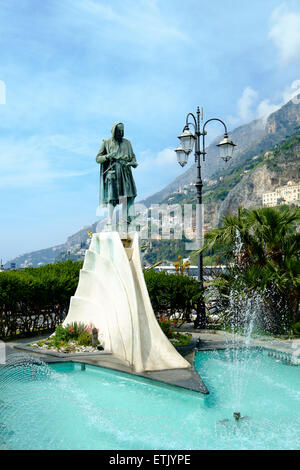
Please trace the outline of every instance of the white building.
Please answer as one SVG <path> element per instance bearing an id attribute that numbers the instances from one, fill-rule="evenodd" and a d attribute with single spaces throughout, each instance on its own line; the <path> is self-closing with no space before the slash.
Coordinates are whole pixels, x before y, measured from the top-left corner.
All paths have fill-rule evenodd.
<path id="1" fill-rule="evenodd" d="M 294 183 L 290 180 L 287 185 L 276 188 L 274 192 L 269 192 L 263 193 L 262 198 L 263 206 L 268 207 L 274 207 L 281 204 L 286 204 L 297 203 L 297 201 L 300 201 L 300 183 Z"/>

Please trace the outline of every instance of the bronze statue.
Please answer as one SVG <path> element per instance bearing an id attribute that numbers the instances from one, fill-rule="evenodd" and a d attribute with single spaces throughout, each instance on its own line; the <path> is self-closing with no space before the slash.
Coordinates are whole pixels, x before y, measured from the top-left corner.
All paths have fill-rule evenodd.
<path id="1" fill-rule="evenodd" d="M 130 142 L 130 141 L 124 138 L 124 125 L 120 122 L 116 122 L 111 129 L 112 137 L 108 139 L 104 139 L 96 158 L 96 162 L 100 164 L 100 207 L 108 207 L 108 219 L 107 228 L 111 227 L 114 208 L 124 200 L 127 202 L 125 209 L 123 204 L 122 216 L 128 225 L 132 219 L 131 212 L 133 208 L 134 200 L 137 194 L 135 183 L 132 174 L 131 167 L 136 168 L 138 164 Z"/>

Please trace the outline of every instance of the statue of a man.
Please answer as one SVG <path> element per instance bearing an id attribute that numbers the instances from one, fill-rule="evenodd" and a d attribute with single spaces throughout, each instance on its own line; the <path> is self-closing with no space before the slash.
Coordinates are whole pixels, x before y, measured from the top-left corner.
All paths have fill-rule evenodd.
<path id="1" fill-rule="evenodd" d="M 124 125 L 120 122 L 116 122 L 111 129 L 112 137 L 108 139 L 104 139 L 96 158 L 96 162 L 100 164 L 100 206 L 108 208 L 108 226 L 111 226 L 113 213 L 115 206 L 120 203 L 122 198 L 126 198 L 127 204 L 125 214 L 123 209 L 122 217 L 126 219 L 127 224 L 130 223 L 131 218 L 129 214 L 135 198 L 137 194 L 135 183 L 132 174 L 131 167 L 136 168 L 138 164 L 131 145 L 130 141 L 124 138 Z"/>

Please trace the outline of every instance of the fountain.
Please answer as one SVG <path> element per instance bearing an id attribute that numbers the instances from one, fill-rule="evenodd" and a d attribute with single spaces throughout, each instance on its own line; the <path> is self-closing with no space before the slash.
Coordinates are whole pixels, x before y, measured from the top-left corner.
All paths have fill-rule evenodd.
<path id="1" fill-rule="evenodd" d="M 275 358 L 254 350 L 260 358 L 261 362 L 249 357 L 247 372 L 248 385 L 244 388 L 239 408 L 233 394 L 230 371 L 234 363 L 234 354 L 231 362 L 224 360 L 225 351 L 201 351 L 201 370 L 205 372 L 211 394 L 204 398 L 194 393 L 181 390 L 177 387 L 155 385 L 154 381 L 86 364 L 66 362 L 45 364 L 35 357 L 13 355 L 9 357 L 6 365 L 0 367 L 0 449 L 28 449 L 117 449 L 121 450 L 140 449 L 286 449 L 300 448 L 300 429 L 299 402 L 300 378 L 295 366 L 287 367 L 281 362 L 276 362 Z M 250 351 L 249 347 L 242 349 L 238 351 Z"/>
<path id="2" fill-rule="evenodd" d="M 254 328 L 261 317 L 263 309 L 263 304 L 261 296 L 254 291 L 251 296 L 245 294 L 239 289 L 232 287 L 230 293 L 227 313 L 230 318 L 230 335 L 226 335 L 226 352 L 225 350 L 226 359 L 230 365 L 229 370 L 231 386 L 232 400 L 232 404 L 235 410 L 232 415 L 237 423 L 242 418 L 241 413 L 241 403 L 243 394 L 247 385 L 247 372 L 249 364 L 255 360 L 253 353 L 252 336 Z M 243 246 L 240 234 L 236 229 L 236 240 L 234 252 L 234 257 L 236 261 L 237 272 L 235 276 L 235 280 L 237 283 L 239 274 L 238 270 L 239 262 L 241 259 Z"/>
<path id="3" fill-rule="evenodd" d="M 12 354 L 8 355 L 5 361 L 0 367 L 0 449 L 7 449 L 10 439 L 14 438 L 15 432 L 15 427 L 11 423 L 15 416 L 20 411 L 15 406 L 14 397 L 20 398 L 20 386 L 22 387 L 34 382 L 40 382 L 39 383 L 48 379 L 51 373 L 50 369 L 46 364 L 35 357 L 23 354 Z"/>

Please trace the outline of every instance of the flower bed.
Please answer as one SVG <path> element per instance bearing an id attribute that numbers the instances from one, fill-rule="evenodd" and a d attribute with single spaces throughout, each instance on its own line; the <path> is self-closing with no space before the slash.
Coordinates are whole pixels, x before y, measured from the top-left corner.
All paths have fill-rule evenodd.
<path id="1" fill-rule="evenodd" d="M 167 337 L 174 346 L 186 346 L 190 341 L 192 337 L 192 335 L 188 333 L 184 333 L 174 332 L 173 330 L 173 326 L 176 326 L 176 320 L 175 322 L 170 320 L 170 319 L 163 315 L 162 314 L 158 320 L 158 322 L 162 330 Z"/>
<path id="2" fill-rule="evenodd" d="M 102 348 L 98 339 L 98 330 L 91 324 L 88 326 L 81 323 L 74 322 L 65 326 L 59 325 L 56 329 L 54 334 L 45 340 L 42 340 L 28 344 L 28 346 L 44 350 L 65 353 L 71 353 L 94 352 Z"/>

